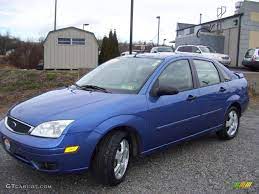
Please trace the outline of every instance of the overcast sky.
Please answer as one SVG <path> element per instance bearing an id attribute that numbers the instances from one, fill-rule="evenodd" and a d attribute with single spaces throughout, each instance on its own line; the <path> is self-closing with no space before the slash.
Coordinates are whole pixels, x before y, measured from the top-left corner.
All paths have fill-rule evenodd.
<path id="1" fill-rule="evenodd" d="M 216 8 L 222 5 L 228 7 L 225 16 L 233 15 L 235 9 L 234 5 L 237 0 L 135 0 L 134 19 L 134 41 L 148 41 L 152 40 L 156 43 L 157 31 L 157 21 L 156 16 L 161 16 L 161 39 L 174 40 L 176 27 L 176 22 L 184 22 L 197 24 L 199 21 L 199 14 L 202 13 L 203 17 L 202 21 L 204 22 L 216 19 Z M 83 23 L 91 24 L 86 29 L 95 33 L 97 38 L 101 38 L 108 33 L 110 29 L 116 29 L 120 41 L 128 41 L 129 37 L 129 26 L 130 4 L 130 0 L 58 0 L 57 27 L 61 28 L 69 26 L 73 26 L 81 28 Z M 55 0 L 0 0 L 0 33 L 8 32 L 23 39 L 37 39 L 42 36 L 46 36 L 49 30 L 53 30 L 54 16 L 54 4 Z"/>

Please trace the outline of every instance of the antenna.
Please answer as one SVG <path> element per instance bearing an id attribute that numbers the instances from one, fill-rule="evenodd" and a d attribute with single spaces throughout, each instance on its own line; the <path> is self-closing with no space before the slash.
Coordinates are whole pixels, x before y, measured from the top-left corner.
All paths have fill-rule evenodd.
<path id="1" fill-rule="evenodd" d="M 217 25 L 217 29 L 218 33 L 221 31 L 222 27 L 220 20 L 220 18 L 221 20 L 223 16 L 226 12 L 226 6 L 220 6 L 222 7 L 218 7 L 217 10 L 217 20 L 218 18 Z"/>
<path id="2" fill-rule="evenodd" d="M 226 12 L 226 6 L 220 6 L 222 7 L 218 7 L 217 10 L 217 19 L 221 19 Z"/>

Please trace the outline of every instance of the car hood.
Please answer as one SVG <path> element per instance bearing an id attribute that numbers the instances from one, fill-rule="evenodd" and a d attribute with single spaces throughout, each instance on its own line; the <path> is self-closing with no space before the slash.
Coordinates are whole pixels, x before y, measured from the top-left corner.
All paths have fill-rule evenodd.
<path id="1" fill-rule="evenodd" d="M 79 117 L 83 115 L 79 114 L 72 114 L 73 111 L 84 108 L 84 114 L 91 110 L 90 108 L 86 109 L 85 107 L 104 101 L 110 100 L 112 94 L 97 92 L 90 92 L 82 90 L 74 90 L 67 88 L 65 89 L 60 89 L 52 91 L 46 93 L 21 103 L 17 105 L 12 109 L 10 110 L 9 114 L 13 117 L 29 124 L 36 126 L 41 123 L 52 120 L 58 119 L 62 120 L 63 119 L 72 119 L 76 120 Z M 116 96 L 112 99 L 115 100 Z"/>

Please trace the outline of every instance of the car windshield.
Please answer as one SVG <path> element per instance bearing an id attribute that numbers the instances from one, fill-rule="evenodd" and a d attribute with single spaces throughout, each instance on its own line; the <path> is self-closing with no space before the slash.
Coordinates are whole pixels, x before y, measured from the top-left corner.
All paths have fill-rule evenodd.
<path id="1" fill-rule="evenodd" d="M 203 53 L 216 53 L 216 52 L 213 48 L 205 46 L 201 46 L 199 47 Z"/>
<path id="2" fill-rule="evenodd" d="M 130 57 L 119 57 L 121 58 L 116 58 L 109 61 L 101 65 L 86 75 L 75 84 L 80 87 L 92 85 L 90 86 L 97 86 L 105 89 L 114 93 L 123 93 L 134 94 L 138 93 L 146 81 L 156 68 L 161 62 L 163 60 L 157 59 L 146 58 Z"/>
<path id="3" fill-rule="evenodd" d="M 173 49 L 170 47 L 159 47 L 158 50 L 158 52 L 173 52 Z"/>
<path id="4" fill-rule="evenodd" d="M 246 52 L 245 57 L 246 58 L 250 58 L 254 55 L 255 51 L 254 49 L 250 49 Z"/>

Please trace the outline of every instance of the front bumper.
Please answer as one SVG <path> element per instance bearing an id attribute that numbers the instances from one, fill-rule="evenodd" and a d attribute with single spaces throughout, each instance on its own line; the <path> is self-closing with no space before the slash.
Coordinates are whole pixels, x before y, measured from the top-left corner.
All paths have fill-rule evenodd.
<path id="1" fill-rule="evenodd" d="M 28 135 L 22 135 L 14 133 L 8 130 L 5 126 L 3 121 L 0 121 L 0 142 L 5 150 L 13 157 L 18 160 L 39 171 L 51 173 L 69 173 L 81 171 L 88 169 L 90 165 L 92 153 L 93 153 L 95 145 L 94 140 L 99 138 L 100 135 L 96 133 L 80 133 L 70 134 L 64 135 L 57 139 L 41 138 L 35 137 Z M 74 153 L 70 154 L 65 154 L 64 151 L 67 146 L 73 146 L 78 144 L 80 147 L 78 151 Z M 6 147 L 4 143 L 5 138 L 10 142 L 10 148 Z"/>

